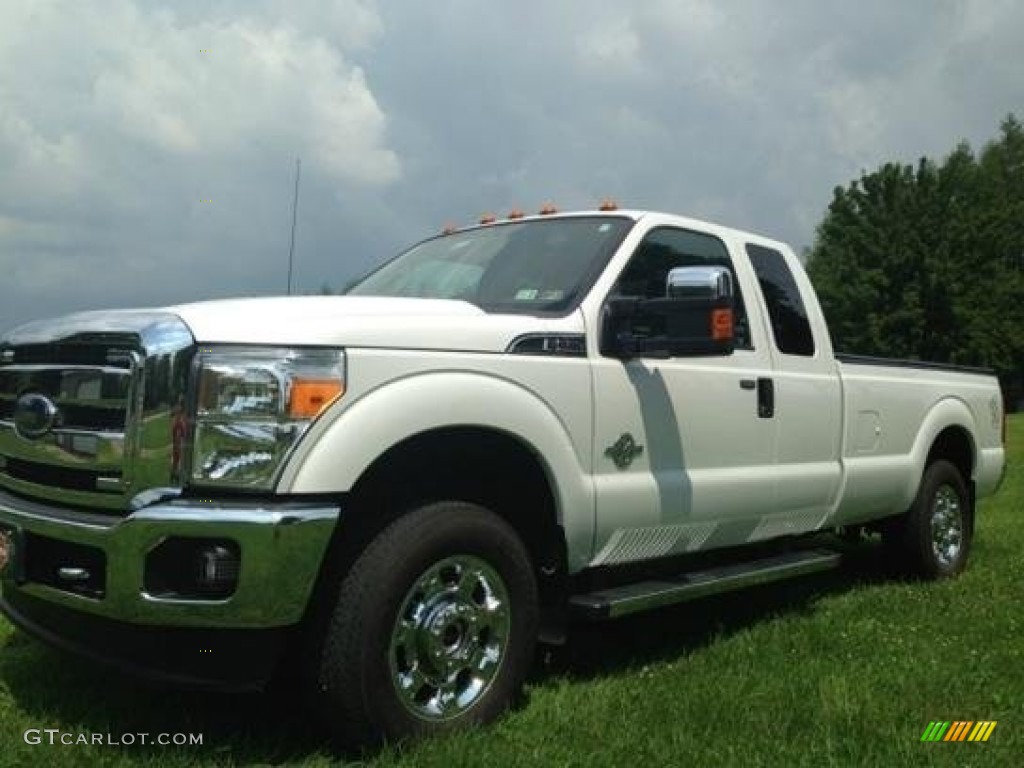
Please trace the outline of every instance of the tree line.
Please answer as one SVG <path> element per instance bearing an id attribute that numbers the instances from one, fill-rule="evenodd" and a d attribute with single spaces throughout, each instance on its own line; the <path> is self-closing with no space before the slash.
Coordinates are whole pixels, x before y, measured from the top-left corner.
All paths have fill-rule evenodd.
<path id="1" fill-rule="evenodd" d="M 999 136 L 977 154 L 963 141 L 941 163 L 924 157 L 915 165 L 887 163 L 843 187 L 837 187 L 807 257 L 807 268 L 828 320 L 834 346 L 838 351 L 987 367 L 999 374 L 1008 406 L 1015 407 L 1024 399 L 1024 128 L 1012 113 L 1001 123 Z"/>

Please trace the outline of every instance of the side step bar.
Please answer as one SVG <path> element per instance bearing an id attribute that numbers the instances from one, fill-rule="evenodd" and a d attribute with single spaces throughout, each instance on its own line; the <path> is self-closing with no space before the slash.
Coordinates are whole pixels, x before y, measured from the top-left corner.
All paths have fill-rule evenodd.
<path id="1" fill-rule="evenodd" d="M 823 549 L 815 549 L 784 554 L 751 561 L 684 573 L 668 579 L 641 582 L 572 596 L 569 603 L 574 616 L 595 620 L 613 618 L 715 594 L 830 569 L 838 566 L 841 558 L 839 553 Z"/>

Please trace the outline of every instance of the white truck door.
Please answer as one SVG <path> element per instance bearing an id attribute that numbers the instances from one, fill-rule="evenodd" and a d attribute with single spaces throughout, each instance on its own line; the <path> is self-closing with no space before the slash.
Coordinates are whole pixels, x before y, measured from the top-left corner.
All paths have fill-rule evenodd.
<path id="1" fill-rule="evenodd" d="M 776 453 L 776 488 L 778 513 L 765 522 L 755 539 L 816 530 L 824 523 L 836 502 L 842 476 L 841 451 L 842 390 L 825 324 L 812 287 L 804 271 L 790 251 L 770 242 L 760 244 L 749 241 L 743 244 L 756 277 L 768 316 L 769 342 L 775 373 L 775 395 L 778 430 Z"/>
<path id="2" fill-rule="evenodd" d="M 736 304 L 737 350 L 730 356 L 663 359 L 639 358 L 626 361 L 604 357 L 594 358 L 595 443 L 593 453 L 596 505 L 595 564 L 613 564 L 747 542 L 765 517 L 775 512 L 774 448 L 778 421 L 758 403 L 772 377 L 772 362 L 759 313 L 749 315 L 743 294 L 757 290 L 747 263 L 734 263 L 723 240 L 708 232 L 676 226 L 654 226 L 642 238 L 605 300 L 613 296 L 664 297 L 668 270 L 678 266 L 717 265 L 730 267 L 737 287 Z"/>

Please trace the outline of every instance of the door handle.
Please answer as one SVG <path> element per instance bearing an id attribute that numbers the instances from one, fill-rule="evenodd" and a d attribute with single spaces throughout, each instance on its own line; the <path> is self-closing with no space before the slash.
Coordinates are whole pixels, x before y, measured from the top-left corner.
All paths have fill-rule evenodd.
<path id="1" fill-rule="evenodd" d="M 754 379 L 740 379 L 740 385 L 741 389 L 753 391 L 756 387 L 756 383 Z"/>
<path id="2" fill-rule="evenodd" d="M 774 381 L 770 378 L 763 377 L 757 379 L 758 403 L 758 416 L 762 419 L 773 418 L 775 401 L 774 394 Z"/>

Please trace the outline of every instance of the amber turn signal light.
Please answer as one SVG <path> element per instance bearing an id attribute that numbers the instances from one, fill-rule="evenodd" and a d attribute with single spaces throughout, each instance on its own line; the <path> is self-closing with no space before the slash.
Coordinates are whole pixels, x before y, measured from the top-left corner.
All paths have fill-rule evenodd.
<path id="1" fill-rule="evenodd" d="M 292 417 L 308 419 L 316 417 L 344 393 L 344 388 L 341 382 L 333 379 L 295 379 L 292 384 L 288 405 L 288 412 Z"/>
<path id="2" fill-rule="evenodd" d="M 725 308 L 714 309 L 711 314 L 711 330 L 712 340 L 717 341 L 726 341 L 733 338 L 734 334 L 734 330 L 733 313 L 731 309 Z"/>

